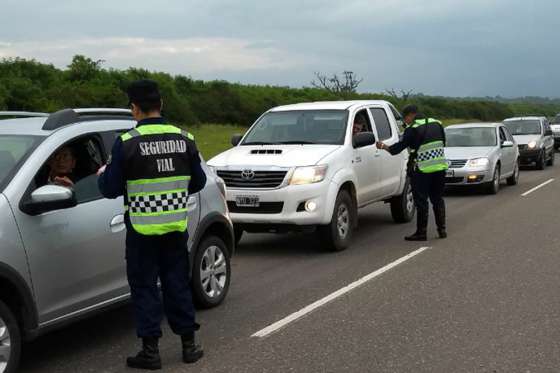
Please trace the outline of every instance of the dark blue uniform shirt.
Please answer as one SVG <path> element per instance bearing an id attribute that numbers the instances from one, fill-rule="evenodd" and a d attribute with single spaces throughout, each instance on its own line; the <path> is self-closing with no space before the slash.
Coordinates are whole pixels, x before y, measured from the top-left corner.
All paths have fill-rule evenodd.
<path id="1" fill-rule="evenodd" d="M 99 189 L 104 197 L 112 199 L 122 196 L 126 199 L 126 181 L 123 170 L 124 167 L 123 162 L 122 141 L 119 136 L 112 147 L 111 160 L 108 164 L 104 173 L 99 177 L 98 182 Z M 159 236 L 148 236 L 137 233 L 132 226 L 127 212 L 125 214 L 125 222 L 127 229 L 126 243 L 127 247 L 142 247 L 165 246 L 186 245 L 188 237 L 188 233 L 174 232 Z M 203 189 L 206 183 L 206 176 L 202 168 L 200 159 L 197 155 L 196 159 L 191 159 L 191 179 L 189 185 L 189 194 L 193 194 L 198 192 Z M 158 117 L 156 118 L 148 118 L 138 122 L 137 127 L 149 124 L 167 124 L 164 118 Z"/>

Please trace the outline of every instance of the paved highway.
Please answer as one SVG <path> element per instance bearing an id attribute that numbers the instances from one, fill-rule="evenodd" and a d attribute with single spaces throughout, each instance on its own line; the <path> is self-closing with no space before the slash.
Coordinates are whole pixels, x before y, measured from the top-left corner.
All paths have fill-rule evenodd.
<path id="1" fill-rule="evenodd" d="M 414 224 L 394 225 L 387 206 L 375 205 L 361 211 L 358 231 L 352 248 L 342 253 L 324 253 L 312 235 L 256 235 L 244 237 L 232 262 L 233 278 L 229 295 L 222 307 L 198 313 L 202 326 L 200 336 L 207 356 L 196 365 L 186 366 L 180 362 L 180 343 L 167 326 L 160 346 L 166 372 L 540 372 L 560 372 L 560 204 L 560 165 L 543 171 L 523 171 L 518 187 L 504 187 L 497 196 L 451 191 L 447 198 L 450 239 L 438 241 L 433 222 L 430 242 L 419 244 L 405 242 L 402 237 L 414 230 Z M 128 372 L 124 365 L 125 356 L 137 352 L 138 344 L 129 307 L 124 306 L 54 332 L 24 346 L 21 372 Z M 545 182 L 541 188 L 530 191 Z"/>

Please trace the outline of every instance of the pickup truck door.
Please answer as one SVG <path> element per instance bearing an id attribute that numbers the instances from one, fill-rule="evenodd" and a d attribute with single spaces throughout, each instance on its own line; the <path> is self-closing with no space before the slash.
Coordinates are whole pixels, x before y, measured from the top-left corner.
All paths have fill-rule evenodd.
<path id="1" fill-rule="evenodd" d="M 377 198 L 382 199 L 395 195 L 400 187 L 403 173 L 403 168 L 404 162 L 402 154 L 393 156 L 386 151 L 380 151 L 379 158 L 381 161 L 381 176 L 379 182 L 379 190 L 377 194 Z M 378 141 L 381 141 L 388 145 L 393 145 L 399 141 L 399 135 L 396 123 L 393 117 L 392 113 L 388 113 L 385 108 L 378 106 L 368 108 L 373 121 Z"/>
<path id="2" fill-rule="evenodd" d="M 358 184 L 357 189 L 357 197 L 359 205 L 363 205 L 373 201 L 377 200 L 381 192 L 380 183 L 382 170 L 381 157 L 381 152 L 374 144 L 360 148 L 355 148 L 353 151 L 352 165 L 356 175 Z M 376 133 L 372 130 L 371 119 L 365 108 L 356 113 L 350 122 L 350 130 L 352 134 L 353 124 L 356 116 L 361 115 L 367 120 L 367 126 L 363 131 Z"/>

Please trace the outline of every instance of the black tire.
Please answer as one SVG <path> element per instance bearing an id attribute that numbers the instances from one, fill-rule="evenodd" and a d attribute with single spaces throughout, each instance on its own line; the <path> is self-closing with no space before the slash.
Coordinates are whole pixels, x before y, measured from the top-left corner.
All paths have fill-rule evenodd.
<path id="1" fill-rule="evenodd" d="M 517 185 L 518 183 L 520 171 L 519 170 L 519 161 L 517 161 L 516 164 L 514 172 L 514 174 L 507 179 L 507 184 L 511 186 Z"/>
<path id="2" fill-rule="evenodd" d="M 347 191 L 342 190 L 338 193 L 332 215 L 331 222 L 327 225 L 318 227 L 317 233 L 323 247 L 330 251 L 342 251 L 348 248 L 352 240 L 354 227 L 356 226 L 357 212 L 357 207 Z M 344 225 L 343 224 L 339 230 L 339 222 L 346 225 L 346 229 L 343 229 Z M 346 232 L 343 234 L 340 232 Z"/>
<path id="3" fill-rule="evenodd" d="M 538 170 L 544 170 L 546 166 L 546 152 L 543 150 L 536 163 L 536 167 L 534 167 Z"/>
<path id="4" fill-rule="evenodd" d="M 501 172 L 500 164 L 495 167 L 494 175 L 493 178 L 491 182 L 487 183 L 486 188 L 486 192 L 489 194 L 494 195 L 498 193 L 500 188 L 500 184 Z"/>
<path id="5" fill-rule="evenodd" d="M 554 166 L 555 160 L 555 150 L 553 149 L 551 153 L 550 158 L 547 163 L 548 166 Z"/>
<path id="6" fill-rule="evenodd" d="M 0 300 L 0 333 L 1 333 L 1 326 L 5 324 L 7 333 L 8 334 L 0 334 L 0 348 L 1 350 L 8 342 L 11 348 L 7 361 L 3 361 L 4 357 L 0 354 L 0 367 L 3 363 L 7 363 L 4 373 L 12 373 L 16 372 L 18 367 L 21 353 L 21 346 L 22 342 L 20 329 L 15 316 L 9 308 Z M 9 336 L 9 341 L 3 337 Z"/>
<path id="7" fill-rule="evenodd" d="M 234 232 L 235 246 L 237 247 L 244 233 L 244 231 L 241 227 L 237 226 L 234 225 Z"/>
<path id="8" fill-rule="evenodd" d="M 230 254 L 223 240 L 217 236 L 213 235 L 209 235 L 204 238 L 196 249 L 197 250 L 193 260 L 192 281 L 191 285 L 193 296 L 193 300 L 196 306 L 204 309 L 216 307 L 223 302 L 228 292 L 231 279 L 231 273 Z M 223 282 L 220 292 L 214 296 L 212 294 L 212 275 L 222 283 L 222 276 L 212 273 L 208 276 L 206 284 L 203 284 L 202 269 L 212 266 L 209 260 L 211 252 L 207 251 L 214 247 L 219 249 L 221 253 L 216 252 L 214 259 L 217 255 L 224 260 L 225 268 L 225 274 L 223 278 Z M 215 271 L 218 266 L 214 260 L 214 266 L 211 271 Z"/>
<path id="9" fill-rule="evenodd" d="M 414 217 L 416 211 L 416 207 L 413 200 L 412 195 L 412 189 L 411 184 L 409 178 L 406 178 L 405 186 L 401 195 L 393 197 L 390 201 L 391 212 L 393 219 L 396 223 L 407 223 L 411 221 Z"/>

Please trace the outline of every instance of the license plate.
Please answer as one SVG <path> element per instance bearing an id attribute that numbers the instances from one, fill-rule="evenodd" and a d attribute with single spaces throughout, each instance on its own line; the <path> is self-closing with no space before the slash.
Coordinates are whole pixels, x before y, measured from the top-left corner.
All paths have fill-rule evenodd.
<path id="1" fill-rule="evenodd" d="M 454 170 L 447 170 L 446 173 L 446 177 L 454 177 Z"/>
<path id="2" fill-rule="evenodd" d="M 259 207 L 260 201 L 259 197 L 257 196 L 237 196 L 236 199 L 236 206 L 241 207 Z"/>

